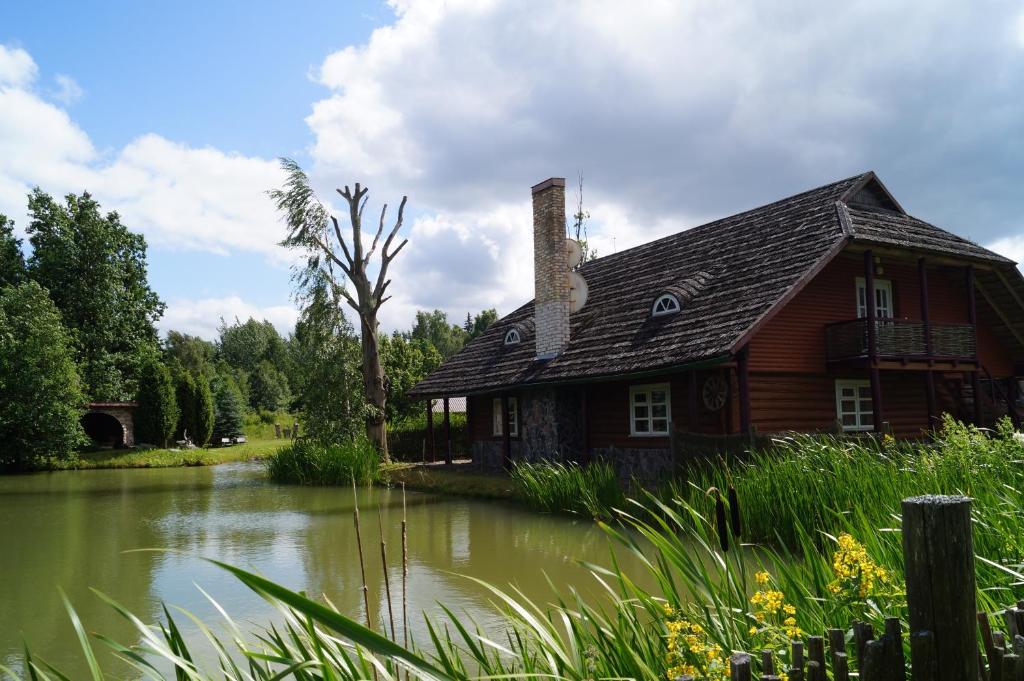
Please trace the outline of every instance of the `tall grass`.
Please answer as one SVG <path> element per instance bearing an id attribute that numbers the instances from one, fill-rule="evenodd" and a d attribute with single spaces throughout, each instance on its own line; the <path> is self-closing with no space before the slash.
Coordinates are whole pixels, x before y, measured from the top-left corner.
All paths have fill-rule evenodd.
<path id="1" fill-rule="evenodd" d="M 608 462 L 596 461 L 583 466 L 575 463 L 516 461 L 510 472 L 515 495 L 533 509 L 548 512 L 566 512 L 596 517 L 609 517 L 613 509 L 624 507 L 625 497 L 614 469 Z"/>
<path id="2" fill-rule="evenodd" d="M 338 444 L 323 444 L 309 440 L 299 440 L 269 456 L 265 461 L 269 478 L 275 482 L 308 485 L 349 485 L 353 480 L 360 485 L 370 484 L 381 480 L 379 455 L 373 445 L 364 437 Z"/>

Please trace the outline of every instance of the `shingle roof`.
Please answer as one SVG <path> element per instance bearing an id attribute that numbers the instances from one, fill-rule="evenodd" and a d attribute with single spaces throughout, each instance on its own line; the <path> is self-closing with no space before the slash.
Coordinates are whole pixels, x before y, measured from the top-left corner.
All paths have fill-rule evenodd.
<path id="1" fill-rule="evenodd" d="M 586 263 L 579 271 L 590 287 L 586 307 L 571 316 L 570 345 L 557 357 L 547 361 L 535 361 L 532 301 L 499 320 L 411 390 L 415 396 L 485 392 L 513 385 L 568 381 L 653 371 L 727 356 L 742 337 L 796 286 L 850 240 L 862 240 L 1008 263 L 1012 262 L 936 227 L 902 214 L 893 200 L 890 209 L 838 203 L 873 182 L 888 197 L 873 173 L 865 173 Z M 681 313 L 651 318 L 653 300 L 665 292 L 683 293 Z M 504 346 L 505 333 L 512 325 L 520 329 L 522 343 Z"/>

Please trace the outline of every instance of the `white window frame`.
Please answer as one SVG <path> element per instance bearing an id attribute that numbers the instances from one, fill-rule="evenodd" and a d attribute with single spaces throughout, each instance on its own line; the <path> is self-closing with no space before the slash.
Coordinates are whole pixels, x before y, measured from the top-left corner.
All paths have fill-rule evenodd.
<path id="1" fill-rule="evenodd" d="M 666 437 L 670 435 L 672 419 L 670 385 L 666 383 L 629 386 L 629 413 L 630 435 L 634 437 Z M 664 402 L 654 402 L 651 395 L 655 392 L 663 392 L 665 397 Z M 654 408 L 663 404 L 664 408 L 664 418 L 654 416 Z M 654 430 L 654 424 L 656 420 L 665 420 L 665 430 Z M 646 416 L 637 417 L 637 408 L 645 408 Z M 637 430 L 638 423 L 646 423 L 647 430 Z"/>
<path id="2" fill-rule="evenodd" d="M 864 432 L 874 430 L 873 421 L 873 402 L 870 390 L 870 381 L 866 379 L 835 379 L 836 416 L 844 432 Z M 854 407 L 852 411 L 844 411 L 843 402 L 852 399 Z M 855 423 L 851 425 L 845 423 L 843 417 L 847 415 L 853 415 Z M 844 390 L 854 390 L 854 397 L 843 394 Z M 866 389 L 868 393 L 866 398 L 861 396 L 860 389 Z M 864 423 L 864 416 L 871 417 L 872 423 Z"/>
<path id="3" fill-rule="evenodd" d="M 877 318 L 885 319 L 894 317 L 895 313 L 893 293 L 891 280 L 881 279 L 876 279 L 874 283 L 876 298 L 876 302 L 875 309 Z M 864 277 L 857 277 L 856 280 L 855 294 L 857 318 L 866 318 L 867 314 L 866 303 L 866 281 Z M 884 294 L 885 301 L 888 303 L 886 313 L 888 314 L 880 314 L 883 310 L 883 306 L 879 305 L 879 293 Z"/>
<path id="4" fill-rule="evenodd" d="M 681 305 L 677 297 L 671 294 L 666 293 L 659 296 L 653 303 L 651 315 L 655 317 L 675 314 L 681 311 Z"/>
<path id="5" fill-rule="evenodd" d="M 501 398 L 494 398 L 492 405 L 492 435 L 498 437 L 503 435 L 503 424 Z M 509 397 L 508 402 L 510 429 L 509 427 L 510 437 L 518 437 L 518 425 L 519 415 L 517 397 Z"/>
<path id="6" fill-rule="evenodd" d="M 507 331 L 504 340 L 504 344 L 507 345 L 517 344 L 521 342 L 521 336 L 517 328 L 512 328 Z"/>

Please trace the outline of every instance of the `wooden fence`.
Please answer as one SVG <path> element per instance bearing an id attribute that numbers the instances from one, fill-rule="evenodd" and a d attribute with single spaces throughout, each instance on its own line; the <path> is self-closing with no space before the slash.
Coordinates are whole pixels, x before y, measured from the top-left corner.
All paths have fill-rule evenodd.
<path id="1" fill-rule="evenodd" d="M 902 528 L 909 622 L 910 666 L 905 659 L 904 632 L 899 618 L 886 619 L 884 631 L 877 636 L 868 623 L 852 622 L 850 650 L 847 646 L 847 632 L 832 628 L 822 636 L 810 636 L 805 642 L 792 641 L 789 668 L 776 670 L 771 650 L 756 656 L 740 652 L 730 657 L 732 681 L 775 680 L 784 672 L 790 681 L 849 681 L 852 677 L 865 681 L 905 681 L 909 670 L 912 681 L 1024 681 L 1024 600 L 1002 612 L 1005 632 L 996 630 L 987 613 L 976 613 L 974 558 L 969 499 L 965 497 L 926 496 L 904 499 Z M 683 675 L 675 681 L 693 681 L 693 677 Z"/>

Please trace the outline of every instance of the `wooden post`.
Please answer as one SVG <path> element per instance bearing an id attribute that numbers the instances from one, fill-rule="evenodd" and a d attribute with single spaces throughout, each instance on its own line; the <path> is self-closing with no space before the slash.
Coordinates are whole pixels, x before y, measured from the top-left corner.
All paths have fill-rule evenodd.
<path id="1" fill-rule="evenodd" d="M 982 392 L 980 386 L 980 381 L 979 372 L 976 370 L 968 372 L 968 376 L 972 387 L 973 399 L 973 420 L 974 424 L 980 427 L 983 419 L 982 412 Z"/>
<path id="2" fill-rule="evenodd" d="M 581 446 L 582 450 L 580 463 L 584 465 L 590 462 L 590 427 L 588 397 L 588 387 L 585 385 L 581 387 L 581 411 L 582 429 Z"/>
<path id="3" fill-rule="evenodd" d="M 282 429 L 280 424 L 276 423 L 274 424 L 275 430 L 275 438 L 281 439 L 282 435 Z"/>
<path id="4" fill-rule="evenodd" d="M 870 383 L 872 398 L 873 430 L 877 433 L 882 431 L 882 417 L 880 376 L 878 368 L 877 327 L 875 288 L 875 271 L 873 254 L 872 250 L 865 250 L 864 255 L 865 293 L 865 303 Z"/>
<path id="5" fill-rule="evenodd" d="M 430 461 L 434 463 L 436 454 L 435 447 L 435 443 L 433 423 L 433 399 L 431 398 L 426 401 L 427 407 L 426 415 L 427 419 L 427 443 L 430 456 Z"/>
<path id="6" fill-rule="evenodd" d="M 730 677 L 731 681 L 749 681 L 752 679 L 751 658 L 749 654 L 743 653 L 734 653 L 730 659 Z"/>
<path id="7" fill-rule="evenodd" d="M 511 437 L 510 428 L 511 422 L 509 416 L 509 398 L 507 394 L 503 394 L 501 397 L 503 450 L 503 467 L 507 469 L 511 467 Z"/>
<path id="8" fill-rule="evenodd" d="M 445 457 L 445 465 L 452 466 L 452 445 L 450 419 L 450 412 L 449 399 L 446 395 L 443 399 L 444 431 L 446 444 Z"/>
<path id="9" fill-rule="evenodd" d="M 982 406 L 979 374 L 977 370 L 977 321 L 975 287 L 975 276 L 973 266 L 968 265 L 965 269 L 965 283 L 967 295 L 967 303 L 968 321 L 971 327 L 974 338 L 975 356 L 975 370 L 969 373 L 969 378 L 971 383 L 973 395 L 973 418 L 975 425 L 982 426 Z"/>
<path id="10" fill-rule="evenodd" d="M 914 681 L 958 681 L 977 678 L 978 651 L 976 633 L 975 570 L 970 510 L 971 503 L 968 497 L 927 495 L 903 500 L 902 532 L 910 631 L 912 677 Z"/>
<path id="11" fill-rule="evenodd" d="M 466 422 L 466 431 L 464 440 L 464 444 L 467 448 L 466 454 L 472 463 L 473 460 L 473 443 L 474 439 L 473 420 L 475 416 L 475 411 L 472 407 L 473 401 L 473 397 L 467 396 L 465 398 Z"/>
<path id="12" fill-rule="evenodd" d="M 921 257 L 918 261 L 919 276 L 921 319 L 923 323 L 924 331 L 924 339 L 927 357 L 930 365 L 933 363 L 933 350 L 931 329 L 929 313 L 929 295 L 927 279 L 927 268 L 925 258 Z"/>
<path id="13" fill-rule="evenodd" d="M 737 376 L 739 399 L 739 409 L 740 431 L 745 437 L 749 437 L 751 432 L 751 411 L 749 381 L 749 345 L 741 349 L 737 355 Z"/>
<path id="14" fill-rule="evenodd" d="M 696 370 L 690 370 L 688 378 L 688 401 L 687 424 L 688 432 L 693 433 L 698 432 L 698 387 L 697 374 Z"/>
<path id="15" fill-rule="evenodd" d="M 1020 428 L 1020 418 L 1016 408 L 1018 396 L 1018 382 L 1016 376 L 1011 376 L 1006 379 L 1007 383 L 1006 387 L 1007 403 L 1008 411 L 1011 421 L 1016 428 Z"/>

